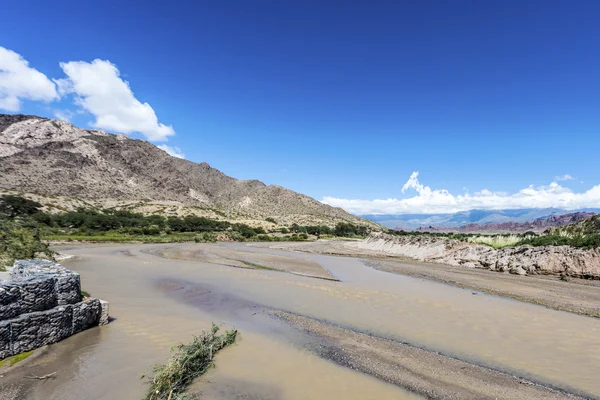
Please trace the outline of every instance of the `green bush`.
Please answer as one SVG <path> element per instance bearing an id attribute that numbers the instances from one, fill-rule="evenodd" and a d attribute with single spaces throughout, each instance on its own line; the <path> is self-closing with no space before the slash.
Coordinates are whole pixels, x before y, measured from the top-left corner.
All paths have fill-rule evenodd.
<path id="1" fill-rule="evenodd" d="M 40 232 L 35 221 L 18 219 L 12 220 L 4 219 L 0 219 L 0 268 L 11 265 L 17 259 L 30 259 L 38 257 L 42 257 L 50 259 L 54 259 L 54 253 L 47 244 L 42 241 L 40 237 Z"/>
<path id="2" fill-rule="evenodd" d="M 217 242 L 216 237 L 214 234 L 207 232 L 202 232 L 194 237 L 194 241 L 197 243 L 203 242 L 212 243 Z"/>
<path id="3" fill-rule="evenodd" d="M 19 196 L 9 195 L 4 195 L 0 197 L 0 213 L 4 214 L 10 217 L 30 216 L 39 212 L 42 206 L 40 203 Z"/>
<path id="4" fill-rule="evenodd" d="M 170 400 L 193 399 L 197 397 L 184 393 L 194 380 L 205 373 L 208 369 L 214 366 L 214 357 L 219 351 L 235 342 L 238 333 L 235 329 L 227 331 L 222 335 L 217 335 L 220 327 L 214 324 L 209 332 L 204 332 L 199 336 L 195 336 L 190 344 L 181 344 L 172 350 L 174 354 L 166 364 L 153 366 L 154 375 L 148 379 L 149 388 L 143 400 Z"/>

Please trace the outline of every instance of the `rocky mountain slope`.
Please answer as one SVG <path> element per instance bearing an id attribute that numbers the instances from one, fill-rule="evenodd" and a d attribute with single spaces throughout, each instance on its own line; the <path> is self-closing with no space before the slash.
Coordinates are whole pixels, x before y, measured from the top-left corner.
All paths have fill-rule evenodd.
<path id="1" fill-rule="evenodd" d="M 545 231 L 549 228 L 563 226 L 587 219 L 596 215 L 595 213 L 587 212 L 577 212 L 559 215 L 553 215 L 549 217 L 521 223 L 517 222 L 492 223 L 486 224 L 469 224 L 454 228 L 447 228 L 436 226 L 421 227 L 417 231 L 428 232 L 461 232 L 465 233 L 478 232 L 501 233 L 518 233 L 530 231 L 539 232 Z"/>
<path id="2" fill-rule="evenodd" d="M 96 130 L 79 129 L 67 122 L 23 115 L 0 115 L 0 191 L 24 193 L 52 209 L 67 209 L 82 206 L 128 208 L 139 212 L 172 215 L 195 214 L 214 218 L 253 222 L 264 222 L 264 218 L 271 217 L 281 224 L 333 224 L 344 221 L 380 228 L 377 224 L 352 215 L 339 208 L 328 206 L 308 197 L 275 185 L 268 185 L 256 180 L 238 180 L 228 176 L 204 163 L 199 164 L 173 157 L 150 143 Z"/>

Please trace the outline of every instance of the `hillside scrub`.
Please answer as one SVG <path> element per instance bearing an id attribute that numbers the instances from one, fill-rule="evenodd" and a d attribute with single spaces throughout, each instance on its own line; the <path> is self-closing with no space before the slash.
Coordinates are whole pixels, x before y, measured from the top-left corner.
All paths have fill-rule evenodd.
<path id="1" fill-rule="evenodd" d="M 595 228 L 596 224 L 600 226 L 600 216 L 596 216 L 589 219 L 573 224 L 576 227 L 567 226 L 551 229 L 542 234 L 537 234 L 534 232 L 527 232 L 519 234 L 504 234 L 488 235 L 468 233 L 436 232 L 403 231 L 393 230 L 386 232 L 391 235 L 398 236 L 435 237 L 444 238 L 477 244 L 483 244 L 498 249 L 528 245 L 536 247 L 541 246 L 568 246 L 576 248 L 593 248 L 600 247 L 600 228 Z"/>
<path id="2" fill-rule="evenodd" d="M 596 215 L 589 218 L 564 226 L 551 228 L 548 233 L 552 235 L 591 235 L 600 234 L 600 215 Z"/>
<path id="3" fill-rule="evenodd" d="M 532 238 L 532 236 L 525 236 L 512 234 L 510 235 L 481 235 L 467 238 L 468 242 L 480 244 L 484 244 L 492 247 L 498 249 L 515 246 L 525 240 Z"/>
<path id="4" fill-rule="evenodd" d="M 173 355 L 166 364 L 153 366 L 154 375 L 148 378 L 149 387 L 143 400 L 189 400 L 199 398 L 195 395 L 186 393 L 187 389 L 197 377 L 201 376 L 210 368 L 214 366 L 214 357 L 216 353 L 235 342 L 238 335 L 238 331 L 234 329 L 226 331 L 221 335 L 216 334 L 221 328 L 213 323 L 211 331 L 203 331 L 200 336 L 195 336 L 190 344 L 182 344 L 172 349 Z"/>
<path id="5" fill-rule="evenodd" d="M 39 203 L 17 196 L 1 196 L 0 201 L 0 219 L 9 222 L 17 219 L 23 222 L 25 228 L 38 239 L 61 241 L 116 242 L 170 243 L 175 242 L 215 242 L 219 238 L 232 241 L 299 241 L 308 240 L 310 235 L 316 236 L 333 234 L 344 237 L 365 237 L 368 232 L 367 228 L 349 223 L 340 223 L 334 228 L 326 226 L 301 226 L 294 224 L 289 229 L 283 228 L 272 232 L 293 233 L 285 236 L 271 236 L 263 227 L 254 227 L 241 223 L 234 223 L 195 216 L 175 217 L 164 217 L 160 215 L 145 215 L 124 210 L 108 209 L 101 210 L 81 209 L 54 214 L 44 212 Z"/>

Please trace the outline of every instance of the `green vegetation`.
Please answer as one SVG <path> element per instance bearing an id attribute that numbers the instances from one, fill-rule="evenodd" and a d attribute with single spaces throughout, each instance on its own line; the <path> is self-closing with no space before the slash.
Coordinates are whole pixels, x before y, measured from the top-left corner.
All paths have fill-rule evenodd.
<path id="1" fill-rule="evenodd" d="M 580 248 L 595 248 L 600 246 L 600 234 L 576 234 L 572 235 L 562 234 L 555 234 L 551 233 L 522 240 L 518 245 L 545 246 L 568 246 Z"/>
<path id="2" fill-rule="evenodd" d="M 537 234 L 531 231 L 520 234 L 499 234 L 491 235 L 464 233 L 430 232 L 406 231 L 389 230 L 388 233 L 397 236 L 420 236 L 439 237 L 488 245 L 498 249 L 506 247 L 512 247 L 524 245 L 537 246 L 569 246 L 577 248 L 593 248 L 600 247 L 600 215 L 569 225 L 550 229 L 542 234 Z"/>
<path id="3" fill-rule="evenodd" d="M 303 233 L 316 236 L 318 237 L 322 235 L 333 235 L 341 237 L 365 237 L 369 234 L 369 230 L 367 227 L 350 223 L 340 222 L 333 229 L 327 226 L 300 226 L 294 223 L 288 230 L 294 233 Z"/>
<path id="4" fill-rule="evenodd" d="M 149 389 L 143 400 L 190 400 L 198 397 L 186 393 L 187 387 L 198 377 L 204 374 L 210 367 L 214 366 L 213 358 L 216 353 L 225 347 L 234 343 L 238 333 L 235 329 L 227 331 L 222 335 L 217 335 L 220 327 L 214 324 L 209 332 L 203 331 L 201 335 L 194 337 L 192 342 L 187 345 L 182 344 L 173 349 L 174 354 L 166 364 L 153 366 L 154 377 L 148 378 Z"/>
<path id="5" fill-rule="evenodd" d="M 5 270 L 5 266 L 12 264 L 15 259 L 34 258 L 37 256 L 44 256 L 48 258 L 53 258 L 53 253 L 46 244 L 41 241 L 41 234 L 36 223 L 31 217 L 39 212 L 41 204 L 18 196 L 4 196 L 0 198 L 0 271 Z"/>
<path id="6" fill-rule="evenodd" d="M 165 217 L 157 214 L 145 215 L 126 210 L 106 209 L 102 210 L 80 209 L 54 214 L 43 212 L 41 204 L 18 196 L 0 196 L 0 257 L 1 265 L 10 265 L 15 258 L 31 258 L 36 254 L 51 258 L 52 254 L 42 240 L 63 241 L 112 242 L 168 243 L 187 242 L 216 242 L 218 238 L 235 241 L 299 241 L 308 240 L 309 236 L 334 235 L 344 237 L 364 237 L 369 233 L 366 227 L 340 222 L 334 229 L 327 226 L 301 226 L 294 224 L 288 228 L 274 229 L 268 233 L 263 227 L 253 227 L 240 223 L 233 223 L 190 215 L 182 217 Z M 287 236 L 269 235 L 277 232 L 283 233 Z M 267 221 L 275 223 L 273 218 L 266 218 Z"/>
<path id="7" fill-rule="evenodd" d="M 3 360 L 0 360 L 0 368 L 4 367 L 5 366 L 11 367 L 18 363 L 19 362 L 24 360 L 33 354 L 33 351 L 27 351 L 29 352 L 24 352 L 7 358 Z"/>
<path id="8" fill-rule="evenodd" d="M 250 267 L 254 269 L 278 271 L 277 269 L 269 267 L 259 264 L 246 261 L 240 260 L 241 263 Z"/>
<path id="9" fill-rule="evenodd" d="M 548 233 L 552 235 L 575 235 L 575 236 L 600 234 L 600 214 L 565 226 L 551 228 Z"/>
<path id="10" fill-rule="evenodd" d="M 490 246 L 497 249 L 514 246 L 519 244 L 524 240 L 532 238 L 529 236 L 523 236 L 515 234 L 511 234 L 509 235 L 481 235 L 467 238 L 467 240 L 472 243 L 483 244 Z"/>

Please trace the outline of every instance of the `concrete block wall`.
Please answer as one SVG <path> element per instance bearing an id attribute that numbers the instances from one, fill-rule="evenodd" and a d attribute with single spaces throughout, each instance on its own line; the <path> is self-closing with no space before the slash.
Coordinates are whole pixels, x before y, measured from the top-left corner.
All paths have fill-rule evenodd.
<path id="1" fill-rule="evenodd" d="M 0 282 L 0 360 L 30 350 L 59 341 L 88 328 L 108 323 L 108 302 L 91 298 L 82 299 L 79 275 L 53 262 L 45 260 L 18 260 L 10 270 L 10 280 Z"/>

